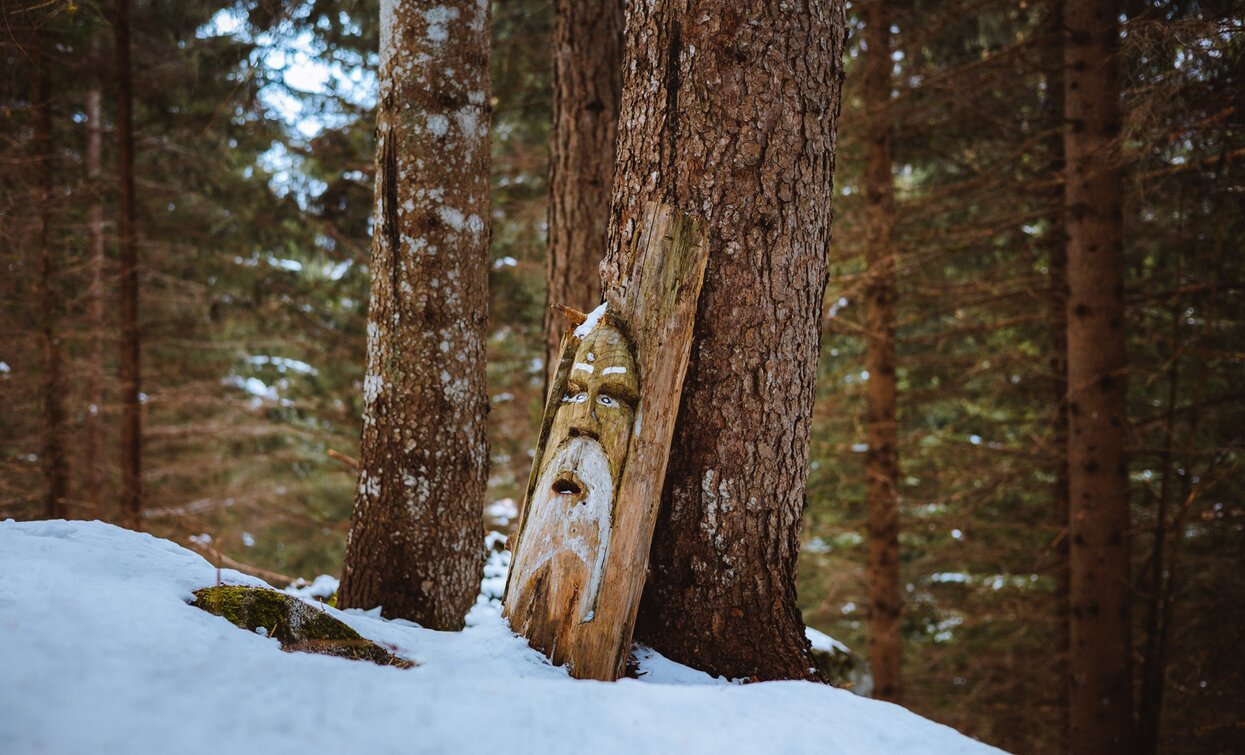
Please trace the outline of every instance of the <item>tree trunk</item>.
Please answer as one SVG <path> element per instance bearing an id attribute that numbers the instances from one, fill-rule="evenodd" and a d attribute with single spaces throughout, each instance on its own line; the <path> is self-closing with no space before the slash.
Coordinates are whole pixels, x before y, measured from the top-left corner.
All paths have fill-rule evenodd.
<path id="1" fill-rule="evenodd" d="M 36 28 L 33 56 L 36 69 L 31 82 L 34 123 L 33 145 L 36 156 L 36 204 L 39 230 L 39 285 L 41 316 L 41 341 L 44 371 L 41 389 L 44 403 L 44 431 L 42 459 L 46 481 L 45 514 L 48 518 L 64 518 L 68 516 L 68 467 L 65 438 L 66 426 L 64 404 L 65 385 L 62 370 L 62 345 L 59 330 L 59 315 L 64 306 L 59 294 L 57 260 L 52 248 L 51 229 L 54 146 L 53 142 L 48 69 L 49 63 L 47 33 L 44 28 Z"/>
<path id="2" fill-rule="evenodd" d="M 841 1 L 797 11 L 757 2 L 705 2 L 694 7 L 678 0 L 649 0 L 628 5 L 624 78 L 609 246 L 601 277 L 607 284 L 622 278 L 622 241 L 631 237 L 648 201 L 664 202 L 705 220 L 709 259 L 696 319 L 693 348 L 681 402 L 636 636 L 674 660 L 720 675 L 771 679 L 816 677 L 794 591 L 824 288 L 845 23 Z"/>
<path id="3" fill-rule="evenodd" d="M 104 368 L 103 346 L 104 326 L 104 270 L 105 264 L 104 215 L 101 180 L 102 166 L 102 92 L 97 84 L 88 89 L 86 106 L 87 124 L 86 165 L 90 203 L 87 225 L 90 281 L 87 294 L 87 315 L 90 344 L 84 391 L 86 400 L 83 487 L 84 518 L 95 519 L 102 515 L 102 485 L 99 458 L 101 428 L 100 417 L 104 403 L 103 390 Z M 100 45 L 99 34 L 94 34 L 91 41 L 93 57 L 98 58 Z"/>
<path id="4" fill-rule="evenodd" d="M 550 142 L 550 197 L 548 226 L 547 301 L 588 312 L 598 304 L 601 296 L 598 268 L 605 251 L 621 83 L 623 8 L 622 0 L 556 0 L 554 10 L 553 49 L 553 129 Z M 561 316 L 547 306 L 544 319 L 546 375 L 553 376 L 558 358 L 562 332 Z"/>
<path id="5" fill-rule="evenodd" d="M 900 622 L 902 600 L 900 587 L 895 316 L 897 251 L 893 239 L 894 218 L 892 164 L 892 132 L 890 106 L 892 60 L 890 26 L 885 0 L 874 0 L 865 6 L 864 96 L 868 137 L 865 174 L 867 283 L 866 294 L 866 368 L 868 372 L 866 430 L 868 449 L 866 456 L 868 527 L 868 582 L 869 658 L 874 680 L 873 698 L 899 703 L 901 695 L 901 645 Z"/>
<path id="6" fill-rule="evenodd" d="M 116 123 L 118 151 L 120 258 L 120 331 L 119 386 L 121 413 L 121 510 L 123 524 L 132 529 L 142 529 L 142 441 L 140 387 L 140 330 L 138 316 L 139 278 L 135 221 L 135 206 L 130 43 L 129 0 L 117 0 L 114 23 L 116 72 L 118 82 Z"/>
<path id="7" fill-rule="evenodd" d="M 1132 672 L 1130 607 L 1128 470 L 1125 449 L 1127 421 L 1125 400 L 1124 269 L 1122 234 L 1118 60 L 1118 2 L 1096 0 L 1065 5 L 1065 94 L 1066 221 L 1068 236 L 1068 371 L 1070 538 L 1070 722 L 1073 753 L 1131 753 L 1133 742 Z"/>
<path id="8" fill-rule="evenodd" d="M 458 629 L 478 590 L 483 561 L 482 514 L 488 471 L 484 342 L 487 313 L 487 256 L 489 243 L 490 89 L 490 6 L 465 0 L 434 6 L 394 0 L 381 4 L 381 62 L 367 367 L 359 483 L 339 599 L 343 607 L 381 607 L 385 616 L 405 618 L 435 629 Z"/>
<path id="9" fill-rule="evenodd" d="M 1068 697 L 1069 619 L 1069 576 L 1068 565 L 1069 543 L 1068 453 L 1067 366 L 1068 351 L 1067 330 L 1067 237 L 1062 209 L 1064 187 L 1061 180 L 1053 183 L 1051 225 L 1047 238 L 1049 253 L 1048 279 L 1051 291 L 1048 302 L 1050 346 L 1049 365 L 1053 411 L 1051 434 L 1051 454 L 1054 482 L 1052 489 L 1052 511 L 1058 531 L 1055 548 L 1055 580 L 1056 660 L 1059 683 L 1056 699 L 1060 727 L 1058 737 L 1061 751 L 1067 751 L 1069 739 Z M 1063 141 L 1064 94 L 1063 57 L 1063 0 L 1053 0 L 1045 28 L 1050 41 L 1046 49 L 1047 59 L 1046 67 L 1050 137 L 1047 141 L 1049 176 L 1053 179 L 1060 177 L 1065 169 Z"/>
<path id="10" fill-rule="evenodd" d="M 1159 494 L 1155 519 L 1144 630 L 1144 647 L 1138 715 L 1137 743 L 1139 755 L 1154 755 L 1158 750 L 1166 669 L 1164 648 L 1167 625 L 1163 622 L 1169 589 L 1166 555 L 1168 536 L 1169 502 L 1175 474 L 1174 466 L 1176 414 L 1176 403 L 1179 398 L 1179 370 L 1182 353 L 1181 323 L 1185 316 L 1179 296 L 1174 296 L 1171 305 L 1171 356 L 1168 371 L 1168 388 Z M 1183 280 L 1179 257 L 1175 269 L 1175 280 Z"/>

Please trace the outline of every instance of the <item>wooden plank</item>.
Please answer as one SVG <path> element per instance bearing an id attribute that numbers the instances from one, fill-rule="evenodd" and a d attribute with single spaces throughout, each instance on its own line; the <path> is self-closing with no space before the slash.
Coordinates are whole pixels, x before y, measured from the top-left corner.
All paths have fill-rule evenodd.
<path id="1" fill-rule="evenodd" d="M 646 575 L 649 550 L 692 341 L 693 325 L 707 258 L 703 224 L 668 205 L 649 204 L 628 245 L 620 278 L 606 283 L 605 303 L 577 328 L 564 334 L 560 359 L 548 397 L 535 459 L 528 484 L 503 607 L 512 627 L 557 664 L 568 664 L 574 677 L 613 680 L 623 673 Z"/>

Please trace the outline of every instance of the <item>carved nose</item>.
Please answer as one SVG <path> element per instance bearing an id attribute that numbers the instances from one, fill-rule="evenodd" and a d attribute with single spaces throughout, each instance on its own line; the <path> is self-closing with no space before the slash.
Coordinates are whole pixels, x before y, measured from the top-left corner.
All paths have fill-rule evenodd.
<path id="1" fill-rule="evenodd" d="M 600 442 L 599 432 L 594 428 L 588 428 L 581 426 L 569 428 L 568 435 L 572 438 L 578 438 L 582 437 L 591 439 Z"/>

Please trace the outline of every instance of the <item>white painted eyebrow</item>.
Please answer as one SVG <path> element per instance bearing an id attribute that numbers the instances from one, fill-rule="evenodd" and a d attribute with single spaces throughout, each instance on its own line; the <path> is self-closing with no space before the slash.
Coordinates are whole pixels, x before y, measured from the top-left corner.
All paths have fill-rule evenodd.
<path id="1" fill-rule="evenodd" d="M 602 371 L 602 375 L 620 374 L 624 374 L 628 372 L 627 367 L 617 366 L 607 367 Z"/>
<path id="2" fill-rule="evenodd" d="M 593 373 L 595 369 L 592 365 L 584 363 L 575 363 L 572 370 L 582 370 L 589 373 Z"/>

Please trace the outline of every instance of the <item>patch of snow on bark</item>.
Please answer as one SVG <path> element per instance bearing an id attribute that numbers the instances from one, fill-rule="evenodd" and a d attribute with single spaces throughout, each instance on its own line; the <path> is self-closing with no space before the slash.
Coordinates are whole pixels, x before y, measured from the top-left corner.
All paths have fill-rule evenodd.
<path id="1" fill-rule="evenodd" d="M 449 37 L 447 25 L 451 21 L 458 18 L 459 14 L 458 9 L 444 6 L 439 6 L 424 10 L 422 14 L 427 24 L 426 36 L 432 42 L 438 44 L 445 42 Z"/>
<path id="2" fill-rule="evenodd" d="M 427 127 L 430 133 L 438 137 L 443 137 L 448 133 L 449 121 L 448 117 L 442 114 L 429 114 L 426 118 Z"/>

